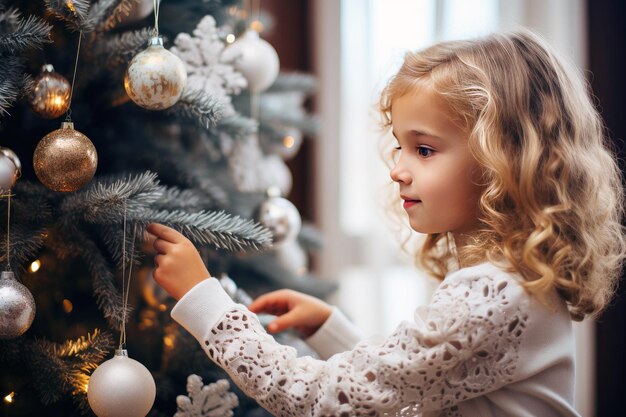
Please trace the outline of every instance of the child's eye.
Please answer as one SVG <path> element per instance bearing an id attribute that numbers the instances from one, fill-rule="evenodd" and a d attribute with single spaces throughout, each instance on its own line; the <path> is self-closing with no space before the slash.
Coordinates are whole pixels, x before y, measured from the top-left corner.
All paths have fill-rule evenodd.
<path id="1" fill-rule="evenodd" d="M 432 155 L 433 150 L 432 149 L 421 146 L 420 145 L 417 149 L 419 155 L 426 158 Z"/>

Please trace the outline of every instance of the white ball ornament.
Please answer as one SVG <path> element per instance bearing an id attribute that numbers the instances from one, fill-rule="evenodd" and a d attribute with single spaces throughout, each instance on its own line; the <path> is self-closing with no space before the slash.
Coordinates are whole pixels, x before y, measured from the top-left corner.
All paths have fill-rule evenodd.
<path id="1" fill-rule="evenodd" d="M 156 395 L 156 388 L 154 380 L 150 372 L 139 362 L 128 357 L 127 349 L 117 349 L 113 358 L 102 363 L 92 374 L 88 385 L 88 402 L 93 412 L 99 417 L 144 417 L 151 411 Z"/>
<path id="2" fill-rule="evenodd" d="M 280 196 L 280 190 L 276 187 L 270 187 L 267 191 L 268 198 L 260 204 L 255 213 L 255 219 L 262 225 L 269 229 L 272 233 L 274 247 L 279 247 L 288 241 L 296 239 L 301 229 L 302 222 L 301 217 L 295 205 L 287 199 Z"/>
<path id="3" fill-rule="evenodd" d="M 185 66 L 181 59 L 163 47 L 163 41 L 161 37 L 154 37 L 150 39 L 148 48 L 135 56 L 131 61 L 125 75 L 124 82 L 125 89 L 131 100 L 141 107 L 151 110 L 162 110 L 173 106 L 180 98 L 186 85 L 187 75 Z"/>
<path id="4" fill-rule="evenodd" d="M 23 285 L 16 280 L 12 271 L 3 271 L 0 276 L 0 339 L 12 339 L 20 336 L 30 328 L 35 316 L 36 308 L 34 299 L 28 288 Z"/>
<path id="5" fill-rule="evenodd" d="M 278 55 L 272 45 L 260 38 L 259 33 L 249 28 L 246 32 L 230 45 L 223 50 L 222 58 L 226 61 L 232 61 L 235 68 L 244 75 L 248 83 L 248 88 L 251 92 L 256 93 L 262 92 L 272 85 L 278 76 L 279 70 L 279 60 Z"/>
<path id="6" fill-rule="evenodd" d="M 21 164 L 19 159 L 15 153 L 11 149 L 0 147 L 0 192 L 6 192 L 12 188 L 15 184 L 17 179 L 21 176 Z"/>

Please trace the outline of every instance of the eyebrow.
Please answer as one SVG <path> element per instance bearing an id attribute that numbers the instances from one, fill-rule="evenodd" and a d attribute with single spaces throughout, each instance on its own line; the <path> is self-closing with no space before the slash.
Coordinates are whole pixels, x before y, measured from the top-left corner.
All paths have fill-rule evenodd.
<path id="1" fill-rule="evenodd" d="M 430 133 L 413 129 L 407 132 L 410 134 L 412 134 L 418 136 L 427 136 L 432 137 L 437 139 L 441 139 L 441 137 L 434 135 Z M 394 130 L 392 130 L 392 134 L 397 140 L 398 138 Z"/>

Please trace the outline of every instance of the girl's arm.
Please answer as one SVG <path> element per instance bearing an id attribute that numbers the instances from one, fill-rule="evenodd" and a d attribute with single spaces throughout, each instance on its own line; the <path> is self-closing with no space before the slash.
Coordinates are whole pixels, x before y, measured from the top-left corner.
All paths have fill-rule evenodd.
<path id="1" fill-rule="evenodd" d="M 172 317 L 194 335 L 212 360 L 228 372 L 234 382 L 247 394 L 276 416 L 377 416 L 386 413 L 409 416 L 426 411 L 448 408 L 460 402 L 496 389 L 514 380 L 517 361 L 517 352 L 525 327 L 527 315 L 523 290 L 514 280 L 494 279 L 490 277 L 476 277 L 442 285 L 437 291 L 430 305 L 417 310 L 413 321 L 405 321 L 382 343 L 360 342 L 351 350 L 333 356 L 324 362 L 307 356 L 298 358 L 295 348 L 278 344 L 261 326 L 255 314 L 230 299 L 215 279 L 208 279 L 197 285 L 182 298 L 172 311 Z"/>

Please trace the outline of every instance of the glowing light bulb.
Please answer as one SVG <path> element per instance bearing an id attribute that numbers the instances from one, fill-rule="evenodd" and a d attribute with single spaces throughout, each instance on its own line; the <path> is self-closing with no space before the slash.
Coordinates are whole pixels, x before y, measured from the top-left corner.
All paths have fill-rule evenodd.
<path id="1" fill-rule="evenodd" d="M 13 399 L 15 395 L 15 392 L 11 392 L 11 393 L 5 396 L 4 399 L 5 403 L 9 404 L 13 403 Z"/>
<path id="2" fill-rule="evenodd" d="M 283 139 L 283 145 L 287 148 L 291 148 L 294 146 L 295 142 L 295 140 L 293 136 L 285 136 Z"/>
<path id="3" fill-rule="evenodd" d="M 226 37 L 226 42 L 229 43 L 229 44 L 234 42 L 235 40 L 236 39 L 234 34 L 228 34 Z"/>
<path id="4" fill-rule="evenodd" d="M 40 260 L 34 260 L 29 267 L 29 271 L 33 273 L 38 271 L 40 269 L 41 265 L 41 264 Z"/>

